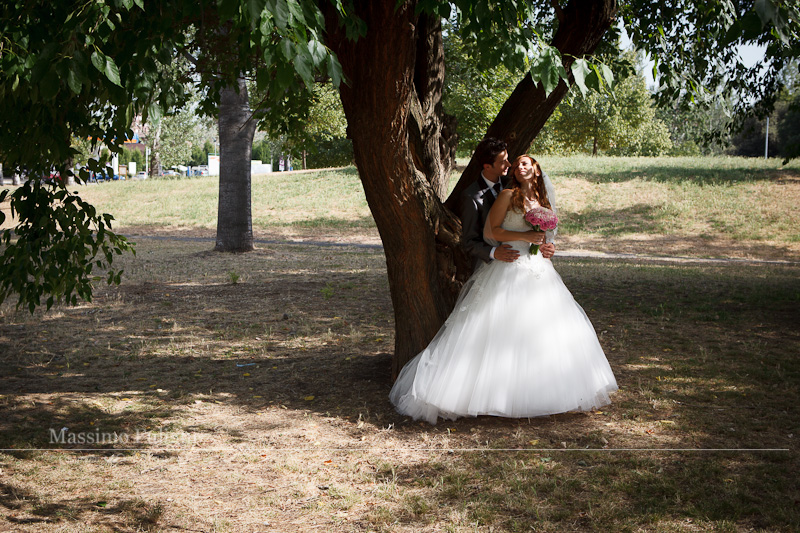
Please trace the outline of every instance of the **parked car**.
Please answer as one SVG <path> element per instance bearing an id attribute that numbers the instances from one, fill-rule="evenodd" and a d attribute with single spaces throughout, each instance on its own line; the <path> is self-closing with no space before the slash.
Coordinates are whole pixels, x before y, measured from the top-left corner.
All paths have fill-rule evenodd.
<path id="1" fill-rule="evenodd" d="M 167 170 L 162 172 L 162 176 L 178 176 L 178 172 L 174 170 Z"/>
<path id="2" fill-rule="evenodd" d="M 147 179 L 148 177 L 147 173 L 143 171 L 139 171 L 135 176 L 134 179 L 141 180 Z"/>

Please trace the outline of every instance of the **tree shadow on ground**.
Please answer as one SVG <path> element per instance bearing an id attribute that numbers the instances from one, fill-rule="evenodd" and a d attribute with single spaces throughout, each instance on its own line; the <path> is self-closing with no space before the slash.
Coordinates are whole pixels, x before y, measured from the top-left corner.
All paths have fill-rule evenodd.
<path id="1" fill-rule="evenodd" d="M 593 322 L 622 389 L 603 414 L 567 414 L 526 421 L 484 417 L 430 425 L 412 422 L 394 412 L 388 400 L 393 322 L 383 269 L 329 267 L 301 273 L 295 268 L 272 268 L 267 279 L 253 275 L 246 283 L 144 282 L 104 290 L 94 303 L 25 319 L 8 315 L 0 326 L 3 423 L 0 427 L 0 448 L 48 447 L 49 428 L 66 427 L 89 433 L 96 428 L 125 431 L 158 426 L 200 403 L 235 407 L 242 417 L 276 407 L 335 420 L 356 449 L 363 438 L 379 438 L 388 427 L 392 437 L 410 448 L 426 442 L 434 449 L 485 449 L 487 453 L 456 451 L 453 459 L 397 465 L 398 487 L 426 490 L 425 501 L 408 500 L 400 521 L 423 525 L 432 505 L 457 505 L 476 520 L 505 508 L 502 524 L 509 529 L 543 520 L 583 528 L 595 524 L 631 526 L 660 518 L 743 522 L 753 527 L 782 528 L 798 524 L 791 507 L 775 504 L 780 495 L 797 496 L 795 456 L 753 452 L 715 455 L 653 453 L 560 455 L 552 449 L 647 448 L 785 448 L 796 431 L 797 384 L 800 371 L 797 360 L 800 284 L 793 268 L 753 266 L 677 266 L 615 261 L 561 259 L 555 265 Z M 248 442 L 248 430 L 191 422 L 178 428 L 181 432 L 222 435 L 231 442 Z M 258 432 L 269 435 L 288 429 L 284 419 L 258 421 Z M 491 453 L 495 449 L 520 449 L 515 455 Z M 492 486 L 517 488 L 499 495 Z M 616 503 L 611 510 L 602 506 L 609 498 Z M 129 399 L 136 409 L 120 407 Z M 105 397 L 108 406 L 92 404 Z M 622 474 L 634 464 L 635 474 Z M 558 485 L 553 478 L 572 480 Z M 88 509 L 93 503 L 76 501 Z"/>
<path id="2" fill-rule="evenodd" d="M 85 516 L 91 514 L 94 527 L 106 527 L 115 531 L 134 531 L 151 530 L 157 523 L 164 509 L 157 504 L 150 504 L 138 499 L 122 499 L 111 505 L 106 501 L 86 499 L 81 497 L 55 502 L 45 502 L 37 495 L 6 483 L 0 483 L 0 507 L 4 508 L 10 513 L 24 513 L 26 517 L 20 518 L 12 514 L 5 517 L 15 528 L 38 524 L 42 525 L 49 524 L 55 525 L 64 522 L 81 523 Z M 131 525 L 130 529 L 124 527 L 120 529 L 119 521 L 115 518 L 119 515 L 125 515 Z"/>

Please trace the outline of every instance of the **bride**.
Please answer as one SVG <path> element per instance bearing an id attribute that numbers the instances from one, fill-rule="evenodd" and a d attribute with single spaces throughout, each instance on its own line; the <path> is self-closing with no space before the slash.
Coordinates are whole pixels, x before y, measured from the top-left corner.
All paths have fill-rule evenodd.
<path id="1" fill-rule="evenodd" d="M 484 230 L 484 240 L 509 244 L 521 254 L 515 262 L 493 261 L 481 264 L 464 287 L 452 313 L 428 346 L 402 369 L 390 393 L 390 399 L 399 413 L 435 424 L 438 418 L 454 419 L 464 416 L 490 415 L 508 417 L 535 417 L 577 410 L 591 410 L 610 403 L 609 393 L 617 390 L 616 381 L 592 326 L 583 309 L 576 302 L 549 260 L 529 251 L 531 243 L 542 239 L 524 219 L 524 212 L 538 206 L 556 209 L 552 185 L 533 157 L 524 154 L 516 159 L 511 169 L 512 181 L 510 187 L 500 192 L 489 213 Z M 548 242 L 555 234 L 548 232 Z"/>

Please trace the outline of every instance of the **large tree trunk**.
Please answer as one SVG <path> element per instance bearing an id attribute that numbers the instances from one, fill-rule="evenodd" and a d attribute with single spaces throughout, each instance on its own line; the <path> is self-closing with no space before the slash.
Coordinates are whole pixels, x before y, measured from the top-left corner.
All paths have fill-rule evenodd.
<path id="1" fill-rule="evenodd" d="M 219 110 L 220 165 L 218 219 L 215 250 L 227 252 L 245 252 L 254 250 L 251 209 L 251 163 L 252 145 L 256 127 L 256 121 L 252 115 L 245 80 L 240 77 L 237 87 L 230 86 L 222 89 Z"/>
<path id="2" fill-rule="evenodd" d="M 395 377 L 404 364 L 428 344 L 450 312 L 462 282 L 471 274 L 471 265 L 460 245 L 460 222 L 453 212 L 458 210 L 460 191 L 479 175 L 476 162 L 471 162 L 448 201 L 449 210 L 442 205 L 455 151 L 454 123 L 442 113 L 441 102 L 444 72 L 441 28 L 439 18 L 415 15 L 416 2 L 408 1 L 402 3 L 356 0 L 354 14 L 367 22 L 367 35 L 353 42 L 347 39 L 332 8 L 328 14 L 328 44 L 337 53 L 349 84 L 341 86 L 341 97 L 353 145 L 355 160 L 371 211 L 384 244 L 396 331 L 393 371 Z M 568 89 L 564 82 L 549 96 L 527 76 L 511 95 L 487 134 L 508 140 L 511 154 L 524 153 Z M 580 56 L 593 51 L 613 18 L 615 0 L 573 0 L 566 9 L 555 43 L 562 52 Z M 359 91 L 358 87 L 370 87 L 370 91 Z"/>
<path id="3" fill-rule="evenodd" d="M 329 43 L 338 55 L 349 83 L 341 85 L 341 99 L 348 122 L 348 133 L 353 142 L 354 156 L 370 207 L 384 245 L 391 294 L 395 315 L 396 334 L 393 370 L 394 374 L 432 338 L 451 310 L 459 286 L 454 265 L 454 250 L 458 250 L 459 222 L 451 213 L 443 209 L 437 191 L 444 191 L 451 161 L 442 158 L 440 149 L 441 123 L 439 119 L 443 65 L 440 28 L 418 23 L 413 3 L 356 1 L 356 14 L 367 21 L 368 34 L 354 42 L 346 39 L 334 15 L 329 18 Z M 415 80 L 418 42 L 439 36 L 429 43 L 435 60 L 424 64 L 419 79 Z M 359 91 L 358 87 L 372 86 L 371 91 Z M 421 94 L 416 91 L 415 81 L 420 81 Z"/>

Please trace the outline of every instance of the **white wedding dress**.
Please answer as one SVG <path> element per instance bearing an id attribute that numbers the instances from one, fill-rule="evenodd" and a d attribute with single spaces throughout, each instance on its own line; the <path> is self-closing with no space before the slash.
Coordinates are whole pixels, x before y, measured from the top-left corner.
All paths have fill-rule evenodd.
<path id="1" fill-rule="evenodd" d="M 509 417 L 535 417 L 577 410 L 591 410 L 610 403 L 609 393 L 617 390 L 617 384 L 591 323 L 583 310 L 576 302 L 549 260 L 543 258 L 541 254 L 529 255 L 529 243 L 519 241 L 507 242 L 521 253 L 514 263 L 495 261 L 480 266 L 466 284 L 452 313 L 429 345 L 403 368 L 390 393 L 390 399 L 399 413 L 436 424 L 438 417 L 449 419 L 467 416 L 490 415 Z M 521 213 L 508 209 L 502 228 L 514 231 L 530 230 Z"/>

